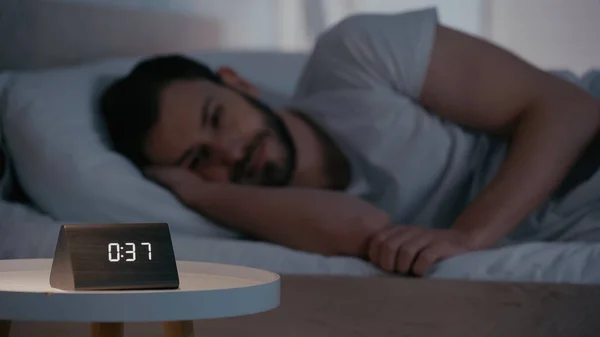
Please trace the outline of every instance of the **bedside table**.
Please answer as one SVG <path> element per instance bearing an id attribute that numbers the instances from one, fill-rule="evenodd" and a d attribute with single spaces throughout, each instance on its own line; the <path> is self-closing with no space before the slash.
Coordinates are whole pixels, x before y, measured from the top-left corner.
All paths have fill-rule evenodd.
<path id="1" fill-rule="evenodd" d="M 593 286 L 431 280 L 388 277 L 342 277 L 281 275 L 281 305 L 277 309 L 248 316 L 194 321 L 198 336 L 238 337 L 242 336 L 279 337 L 329 337 L 333 336 L 356 337 L 441 337 L 596 337 L 600 328 L 600 287 Z M 84 336 L 89 330 L 87 324 L 69 323 L 38 323 L 18 322 L 13 324 L 13 337 L 67 337 Z M 127 327 L 127 336 L 161 337 L 160 323 L 129 323 Z"/>

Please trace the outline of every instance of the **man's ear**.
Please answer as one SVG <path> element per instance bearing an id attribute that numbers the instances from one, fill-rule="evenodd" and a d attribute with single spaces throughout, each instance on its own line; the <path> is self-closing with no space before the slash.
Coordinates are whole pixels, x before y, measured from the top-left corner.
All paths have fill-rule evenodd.
<path id="1" fill-rule="evenodd" d="M 231 87 L 252 97 L 257 98 L 259 93 L 258 88 L 248 81 L 243 78 L 233 69 L 229 67 L 220 67 L 217 71 L 217 73 L 223 82 L 227 85 Z"/>

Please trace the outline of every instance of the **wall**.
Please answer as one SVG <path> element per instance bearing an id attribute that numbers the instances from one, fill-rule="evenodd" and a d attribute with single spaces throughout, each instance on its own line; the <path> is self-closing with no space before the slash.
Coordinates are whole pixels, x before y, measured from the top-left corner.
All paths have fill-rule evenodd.
<path id="1" fill-rule="evenodd" d="M 395 12 L 430 6 L 438 6 L 442 23 L 473 34 L 482 34 L 481 7 L 487 0 L 48 0 L 54 2 L 101 5 L 112 7 L 152 10 L 164 12 L 183 13 L 220 22 L 220 45 L 225 49 L 273 49 L 291 51 L 300 51 L 309 49 L 317 35 L 324 29 L 346 16 L 358 12 Z"/>
<path id="2" fill-rule="evenodd" d="M 484 35 L 486 30 L 483 13 L 486 9 L 486 4 L 488 0 L 390 0 L 355 0 L 358 9 L 373 11 L 386 11 L 391 12 L 396 11 L 400 11 L 417 8 L 429 7 L 433 6 L 437 7 L 441 22 L 456 29 L 477 35 Z"/>
<path id="3" fill-rule="evenodd" d="M 600 67 L 600 10 L 600 0 L 491 0 L 491 17 L 490 36 L 497 43 L 515 52 L 527 60 L 543 68 L 568 68 L 580 74 L 593 67 Z"/>
<path id="4" fill-rule="evenodd" d="M 157 11 L 114 7 L 97 4 L 85 4 L 80 1 L 69 2 L 40 0 L 0 0 L 0 70 L 7 69 L 41 68 L 51 66 L 75 64 L 81 62 L 112 57 L 139 56 L 158 53 L 195 51 L 218 48 L 220 38 L 219 23 L 205 18 L 178 12 L 161 13 Z"/>
<path id="5" fill-rule="evenodd" d="M 98 57 L 135 54 L 141 51 L 220 49 L 254 49 L 291 51 L 308 50 L 318 33 L 344 16 L 357 12 L 391 12 L 434 5 L 438 6 L 441 22 L 469 33 L 486 37 L 507 48 L 529 61 L 543 68 L 566 68 L 582 73 L 592 67 L 600 67 L 600 42 L 597 37 L 600 27 L 600 0 L 0 0 L 0 45 L 10 47 L 0 51 L 0 67 L 20 66 L 21 62 L 43 66 L 49 52 L 53 57 L 75 61 L 73 48 L 89 48 L 88 54 Z M 78 17 L 72 13 L 85 12 L 87 6 L 96 14 Z M 25 4 L 43 3 L 34 7 Z M 55 17 L 65 17 L 57 23 Z M 82 43 L 91 39 L 93 44 Z M 59 8 L 74 8 L 65 11 Z"/>

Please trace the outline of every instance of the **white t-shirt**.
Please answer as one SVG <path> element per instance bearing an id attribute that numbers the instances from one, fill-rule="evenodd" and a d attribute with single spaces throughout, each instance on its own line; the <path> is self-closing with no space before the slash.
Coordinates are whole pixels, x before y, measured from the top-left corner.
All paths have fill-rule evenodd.
<path id="1" fill-rule="evenodd" d="M 319 39 L 302 75 L 291 106 L 310 117 L 330 134 L 351 162 L 352 182 L 347 192 L 357 196 L 388 212 L 395 223 L 420 225 L 431 227 L 447 227 L 493 175 L 505 153 L 505 144 L 493 141 L 485 134 L 472 132 L 442 119 L 424 108 L 418 101 L 428 68 L 438 21 L 435 8 L 391 15 L 366 14 L 350 17 L 323 34 Z"/>

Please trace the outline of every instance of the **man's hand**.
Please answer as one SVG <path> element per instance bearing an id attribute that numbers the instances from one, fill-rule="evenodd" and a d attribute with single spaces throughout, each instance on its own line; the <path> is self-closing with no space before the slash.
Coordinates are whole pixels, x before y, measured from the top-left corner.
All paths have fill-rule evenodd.
<path id="1" fill-rule="evenodd" d="M 189 170 L 177 167 L 152 167 L 144 171 L 147 177 L 162 185 L 172 191 L 183 203 L 190 204 L 193 202 L 195 193 L 206 184 L 200 177 Z"/>
<path id="2" fill-rule="evenodd" d="M 465 233 L 454 229 L 433 229 L 411 226 L 394 226 L 385 228 L 372 238 L 369 245 L 368 254 L 370 261 L 387 271 L 407 274 L 411 272 L 418 276 L 423 276 L 429 271 L 433 264 L 441 260 L 464 253 L 468 251 L 483 247 L 476 247 Z"/>

